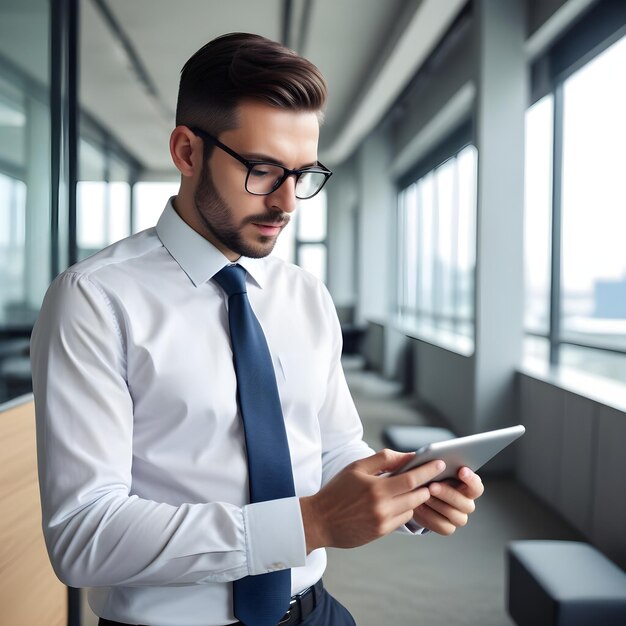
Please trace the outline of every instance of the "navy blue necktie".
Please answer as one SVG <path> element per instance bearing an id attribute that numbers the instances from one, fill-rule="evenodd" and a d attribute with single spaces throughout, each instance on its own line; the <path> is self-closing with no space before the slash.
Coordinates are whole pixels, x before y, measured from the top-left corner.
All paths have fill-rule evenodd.
<path id="1" fill-rule="evenodd" d="M 248 462 L 250 499 L 252 503 L 295 496 L 295 491 L 288 443 L 272 361 L 263 331 L 249 303 L 245 284 L 246 270 L 238 265 L 232 265 L 224 268 L 213 277 L 228 296 L 228 311 L 232 351 L 237 381 L 237 396 L 244 427 Z M 234 582 L 234 612 L 236 617 L 247 626 L 275 626 L 290 607 L 291 571 L 287 569 L 265 574 L 245 577 Z"/>

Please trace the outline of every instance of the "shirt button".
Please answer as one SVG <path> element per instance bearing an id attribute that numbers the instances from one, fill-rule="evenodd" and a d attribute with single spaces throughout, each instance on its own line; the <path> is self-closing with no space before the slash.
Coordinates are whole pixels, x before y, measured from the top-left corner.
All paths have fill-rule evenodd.
<path id="1" fill-rule="evenodd" d="M 286 569 L 286 565 L 284 563 L 280 562 L 274 562 L 270 567 L 271 570 L 273 571 L 277 570 Z"/>

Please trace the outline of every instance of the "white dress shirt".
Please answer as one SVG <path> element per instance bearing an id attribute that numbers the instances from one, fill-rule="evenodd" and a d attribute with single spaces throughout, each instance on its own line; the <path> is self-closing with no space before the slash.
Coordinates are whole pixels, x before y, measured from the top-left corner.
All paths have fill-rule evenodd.
<path id="1" fill-rule="evenodd" d="M 294 594 L 319 580 L 327 563 L 324 549 L 307 555 L 298 497 L 249 505 L 244 437 L 236 399 L 236 382 L 229 339 L 226 295 L 211 278 L 230 261 L 181 219 L 169 201 L 156 227 L 121 241 L 68 269 L 52 282 L 32 335 L 32 361 L 44 534 L 53 566 L 60 579 L 72 587 L 89 587 L 89 603 L 96 614 L 117 621 L 158 626 L 211 626 L 233 623 L 231 580 L 290 567 Z M 248 272 L 247 285 L 250 302 L 265 332 L 273 360 L 291 454 L 297 496 L 312 495 L 346 465 L 373 452 L 362 440 L 362 427 L 340 366 L 341 334 L 333 303 L 323 283 L 299 268 L 271 257 L 238 260 Z"/>

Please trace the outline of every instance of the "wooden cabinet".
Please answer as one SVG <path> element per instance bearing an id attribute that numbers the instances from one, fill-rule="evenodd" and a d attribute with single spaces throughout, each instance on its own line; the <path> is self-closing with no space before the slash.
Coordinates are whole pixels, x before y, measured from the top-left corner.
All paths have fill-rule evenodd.
<path id="1" fill-rule="evenodd" d="M 67 626 L 67 587 L 56 578 L 48 559 L 41 528 L 41 515 L 37 472 L 34 406 L 31 398 L 0 413 L 0 624 L 4 626 Z"/>

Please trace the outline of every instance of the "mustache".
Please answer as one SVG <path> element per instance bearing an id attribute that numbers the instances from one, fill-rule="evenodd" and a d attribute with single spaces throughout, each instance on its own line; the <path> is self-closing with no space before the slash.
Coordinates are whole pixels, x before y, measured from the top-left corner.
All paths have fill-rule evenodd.
<path id="1" fill-rule="evenodd" d="M 278 214 L 274 216 L 268 215 L 247 216 L 244 221 L 247 225 L 247 223 L 253 223 L 262 225 L 275 226 L 285 227 L 290 221 L 291 217 L 287 214 Z"/>

